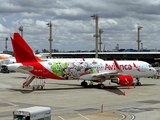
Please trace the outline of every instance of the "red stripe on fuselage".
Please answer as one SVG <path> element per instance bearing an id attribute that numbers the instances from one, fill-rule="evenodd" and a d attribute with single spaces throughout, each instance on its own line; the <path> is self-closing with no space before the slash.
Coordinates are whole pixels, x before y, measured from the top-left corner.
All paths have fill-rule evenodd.
<path id="1" fill-rule="evenodd" d="M 33 68 L 34 69 L 28 72 L 32 73 L 34 75 L 47 78 L 56 79 L 65 80 L 67 79 L 62 78 L 58 76 L 57 76 L 51 72 L 38 62 L 25 62 L 21 64 L 24 64 L 22 65 L 28 66 L 32 66 Z M 44 73 L 44 71 L 47 71 L 47 74 Z"/>

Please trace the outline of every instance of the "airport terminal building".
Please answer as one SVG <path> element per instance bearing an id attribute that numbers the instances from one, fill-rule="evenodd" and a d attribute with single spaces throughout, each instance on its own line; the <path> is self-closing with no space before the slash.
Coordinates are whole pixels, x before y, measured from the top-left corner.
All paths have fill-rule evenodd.
<path id="1" fill-rule="evenodd" d="M 159 62 L 160 60 L 160 52 L 98 52 L 98 58 L 100 58 L 106 60 L 110 60 L 114 59 L 119 60 L 140 60 L 145 61 L 151 64 L 156 63 L 154 62 Z M 81 57 L 88 58 L 95 58 L 95 54 L 97 53 L 93 52 L 75 52 L 73 53 L 52 53 L 52 57 L 55 58 L 83 58 Z M 49 53 L 40 53 L 43 55 L 47 57 L 49 57 Z"/>

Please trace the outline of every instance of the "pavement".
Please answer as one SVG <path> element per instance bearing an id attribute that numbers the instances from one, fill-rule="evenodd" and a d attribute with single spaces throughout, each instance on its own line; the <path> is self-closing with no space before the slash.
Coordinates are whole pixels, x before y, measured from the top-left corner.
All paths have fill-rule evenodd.
<path id="1" fill-rule="evenodd" d="M 109 84 L 110 81 L 103 82 L 107 88 L 103 89 L 98 89 L 96 84 L 91 87 L 84 88 L 80 85 L 81 81 L 73 80 L 69 80 L 39 79 L 33 81 L 32 85 L 39 83 L 45 83 L 44 89 L 34 90 L 27 88 L 22 88 L 22 84 L 25 79 L 28 75 L 20 73 L 12 73 L 6 74 L 0 73 L 0 120 L 13 120 L 13 111 L 21 108 L 25 108 L 35 106 L 44 106 L 51 107 L 52 110 L 51 115 L 52 115 L 51 119 L 54 120 L 135 120 L 133 119 L 140 120 L 159 120 L 160 116 L 160 79 L 145 78 L 141 78 L 140 81 L 142 84 L 142 86 L 128 86 L 120 86 L 114 83 Z M 101 108 L 103 105 L 103 113 Z"/>

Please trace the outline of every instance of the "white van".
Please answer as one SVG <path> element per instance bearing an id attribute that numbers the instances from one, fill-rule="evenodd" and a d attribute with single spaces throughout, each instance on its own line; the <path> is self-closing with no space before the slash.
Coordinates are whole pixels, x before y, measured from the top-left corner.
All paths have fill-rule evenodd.
<path id="1" fill-rule="evenodd" d="M 49 107 L 33 106 L 35 107 L 32 107 L 20 109 L 13 111 L 13 120 L 51 120 L 51 108 Z"/>

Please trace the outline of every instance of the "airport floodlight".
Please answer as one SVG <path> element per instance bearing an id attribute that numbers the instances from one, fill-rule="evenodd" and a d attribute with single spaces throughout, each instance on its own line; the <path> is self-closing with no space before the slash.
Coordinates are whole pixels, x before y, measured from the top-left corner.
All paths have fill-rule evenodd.
<path id="1" fill-rule="evenodd" d="M 138 28 L 138 40 L 136 41 L 138 44 L 138 52 L 140 52 L 140 41 L 141 43 L 140 38 L 140 30 L 144 27 L 141 26 L 136 27 Z"/>
<path id="2" fill-rule="evenodd" d="M 6 37 L 5 42 L 6 53 L 7 55 L 7 45 L 8 37 Z"/>
<path id="3" fill-rule="evenodd" d="M 99 51 L 102 52 L 101 49 L 101 43 L 102 45 L 101 39 L 101 35 L 104 31 L 101 29 L 99 29 Z"/>
<path id="4" fill-rule="evenodd" d="M 142 26 L 138 26 L 138 28 L 140 31 L 143 27 Z"/>
<path id="5" fill-rule="evenodd" d="M 93 17 L 95 17 L 95 15 L 90 16 Z"/>
<path id="6" fill-rule="evenodd" d="M 93 37 L 97 38 L 96 39 L 96 45 L 95 43 L 96 49 L 95 47 L 96 51 L 96 56 L 94 57 L 98 58 L 98 36 L 99 38 L 98 31 L 98 14 L 95 14 L 91 16 L 94 20 L 95 18 L 96 24 L 95 28 L 96 26 L 96 33 Z"/>
<path id="7" fill-rule="evenodd" d="M 52 52 L 52 40 L 53 42 L 52 35 L 52 23 L 51 22 L 46 24 L 49 28 L 50 26 L 50 39 L 47 40 L 50 41 L 50 59 L 52 55 L 51 56 Z"/>
<path id="8" fill-rule="evenodd" d="M 143 52 L 143 43 L 141 43 L 141 52 Z"/>
<path id="9" fill-rule="evenodd" d="M 21 36 L 23 39 L 23 26 L 20 26 L 19 29 L 20 32 L 21 30 Z"/>
<path id="10" fill-rule="evenodd" d="M 50 23 L 45 24 L 49 27 L 50 27 Z"/>

